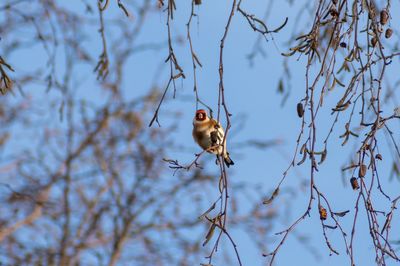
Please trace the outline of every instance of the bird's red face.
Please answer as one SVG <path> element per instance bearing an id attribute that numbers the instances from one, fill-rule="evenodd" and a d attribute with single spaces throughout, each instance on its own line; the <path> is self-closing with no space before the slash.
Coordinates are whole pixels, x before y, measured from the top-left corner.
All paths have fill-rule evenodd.
<path id="1" fill-rule="evenodd" d="M 197 109 L 195 116 L 196 121 L 202 121 L 206 120 L 207 116 L 206 111 L 202 109 L 198 110 Z"/>

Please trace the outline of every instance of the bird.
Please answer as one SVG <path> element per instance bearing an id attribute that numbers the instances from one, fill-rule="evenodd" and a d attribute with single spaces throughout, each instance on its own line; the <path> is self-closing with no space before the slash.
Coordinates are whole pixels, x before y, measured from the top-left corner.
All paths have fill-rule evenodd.
<path id="1" fill-rule="evenodd" d="M 224 139 L 225 134 L 222 126 L 215 120 L 209 117 L 208 116 L 206 111 L 202 109 L 196 110 L 195 116 L 193 120 L 193 129 L 192 134 L 195 141 L 202 149 L 206 151 L 217 155 L 221 155 L 227 167 L 235 164 L 230 157 L 226 147 L 226 138 Z"/>

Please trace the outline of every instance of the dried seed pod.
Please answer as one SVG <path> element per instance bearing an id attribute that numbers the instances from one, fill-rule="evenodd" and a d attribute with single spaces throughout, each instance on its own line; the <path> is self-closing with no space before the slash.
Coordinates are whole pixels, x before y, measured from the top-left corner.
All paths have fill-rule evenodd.
<path id="1" fill-rule="evenodd" d="M 210 240 L 214 234 L 216 226 L 217 225 L 213 223 L 210 227 L 205 238 L 206 238 L 202 245 L 203 246 L 205 246 Z"/>
<path id="2" fill-rule="evenodd" d="M 385 31 L 385 38 L 387 38 L 387 39 L 391 37 L 393 33 L 393 30 L 389 28 Z"/>
<path id="3" fill-rule="evenodd" d="M 380 13 L 380 22 L 383 26 L 384 25 L 388 22 L 389 16 L 388 12 L 386 10 L 382 10 Z"/>
<path id="4" fill-rule="evenodd" d="M 371 40 L 371 46 L 374 47 L 375 47 L 378 41 L 376 37 L 373 37 Z"/>
<path id="5" fill-rule="evenodd" d="M 359 177 L 364 177 L 366 174 L 367 170 L 367 166 L 364 164 L 362 164 L 359 168 L 359 174 L 358 172 Z"/>
<path id="6" fill-rule="evenodd" d="M 6 76 L 0 80 L 0 93 L 4 95 L 5 94 L 13 88 L 13 80 L 12 80 L 7 76 Z"/>
<path id="7" fill-rule="evenodd" d="M 319 163 L 317 164 L 322 164 L 325 160 L 327 155 L 327 151 L 325 148 L 324 150 L 321 154 L 321 158 Z"/>
<path id="8" fill-rule="evenodd" d="M 371 7 L 368 13 L 368 15 L 369 19 L 373 20 L 376 16 L 376 12 L 374 7 Z"/>
<path id="9" fill-rule="evenodd" d="M 351 185 L 353 189 L 354 190 L 358 190 L 359 188 L 359 186 L 357 178 L 354 177 L 353 176 L 350 180 Z"/>
<path id="10" fill-rule="evenodd" d="M 322 220 L 326 220 L 327 218 L 327 211 L 324 207 L 320 206 L 319 205 L 319 209 L 320 219 Z"/>
<path id="11" fill-rule="evenodd" d="M 347 44 L 345 42 L 341 42 L 340 45 L 340 47 L 345 48 L 347 47 Z"/>
<path id="12" fill-rule="evenodd" d="M 274 198 L 278 196 L 279 192 L 279 187 L 277 187 L 274 191 L 271 197 L 270 198 L 263 201 L 263 204 L 267 204 L 266 205 L 271 203 L 274 199 Z"/>
<path id="13" fill-rule="evenodd" d="M 297 105 L 297 113 L 300 118 L 303 117 L 304 113 L 304 108 L 302 103 L 300 101 Z"/>
<path id="14" fill-rule="evenodd" d="M 201 5 L 202 1 L 203 0 L 194 0 L 195 5 Z"/>
<path id="15" fill-rule="evenodd" d="M 382 160 L 383 159 L 381 154 L 376 154 L 375 158 L 379 160 Z"/>

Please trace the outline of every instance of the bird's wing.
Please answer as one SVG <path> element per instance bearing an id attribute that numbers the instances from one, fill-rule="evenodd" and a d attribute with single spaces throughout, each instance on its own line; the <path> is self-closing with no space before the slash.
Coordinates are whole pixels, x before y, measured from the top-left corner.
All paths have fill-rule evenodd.
<path id="1" fill-rule="evenodd" d="M 221 123 L 218 123 L 215 119 L 211 119 L 210 121 L 211 125 L 214 129 L 217 129 L 222 128 L 220 124 Z"/>
<path id="2" fill-rule="evenodd" d="M 219 123 L 216 120 L 212 119 L 210 121 L 212 126 L 212 130 L 210 134 L 211 138 L 212 145 L 222 144 L 220 143 L 222 142 L 224 137 L 224 133 L 223 129 Z"/>

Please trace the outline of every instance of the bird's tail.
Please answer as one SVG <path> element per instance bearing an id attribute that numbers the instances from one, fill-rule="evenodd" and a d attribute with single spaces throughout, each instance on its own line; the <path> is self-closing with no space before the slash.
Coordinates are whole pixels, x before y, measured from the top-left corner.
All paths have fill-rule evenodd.
<path id="1" fill-rule="evenodd" d="M 234 163 L 231 158 L 230 159 L 229 153 L 226 153 L 225 157 L 224 155 L 224 161 L 225 163 L 228 168 L 231 166 L 229 165 L 234 165 Z"/>

